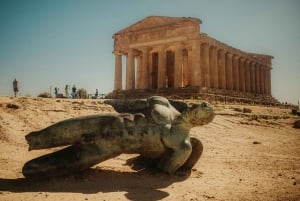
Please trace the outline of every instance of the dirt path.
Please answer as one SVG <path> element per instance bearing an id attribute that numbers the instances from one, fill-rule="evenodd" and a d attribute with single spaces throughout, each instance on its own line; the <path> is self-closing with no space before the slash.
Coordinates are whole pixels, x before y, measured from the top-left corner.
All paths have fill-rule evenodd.
<path id="1" fill-rule="evenodd" d="M 187 178 L 171 176 L 143 169 L 135 169 L 127 164 L 134 155 L 123 155 L 97 165 L 91 170 L 78 175 L 54 179 L 37 181 L 25 179 L 21 172 L 22 167 L 25 162 L 37 156 L 50 152 L 50 150 L 33 151 L 29 152 L 24 137 L 28 132 L 40 129 L 66 118 L 104 112 L 113 112 L 112 108 L 106 105 L 100 100 L 65 100 L 30 98 L 18 98 L 0 97 L 0 201 L 21 200 L 25 201 L 56 200 L 128 200 L 143 201 L 166 200 L 231 200 L 300 200 L 300 130 L 292 129 L 292 124 L 297 118 L 289 114 L 289 110 L 284 109 L 252 106 L 225 105 L 217 105 L 216 109 L 218 114 L 211 124 L 202 127 L 192 128 L 191 135 L 200 138 L 204 146 L 204 153 L 194 168 L 191 175 Z M 20 107 L 18 109 L 6 108 L 9 102 Z M 238 112 L 245 107 L 252 109 L 251 113 Z"/>

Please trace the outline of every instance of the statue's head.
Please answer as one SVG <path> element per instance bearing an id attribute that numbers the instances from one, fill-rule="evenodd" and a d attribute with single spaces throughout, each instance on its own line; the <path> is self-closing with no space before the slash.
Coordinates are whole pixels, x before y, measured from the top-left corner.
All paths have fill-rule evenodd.
<path id="1" fill-rule="evenodd" d="M 193 104 L 184 111 L 182 113 L 180 119 L 185 122 L 188 123 L 192 124 L 192 126 L 196 126 L 203 125 L 207 124 L 212 121 L 215 115 L 214 110 L 212 106 L 206 102 L 203 102 L 199 104 Z"/>

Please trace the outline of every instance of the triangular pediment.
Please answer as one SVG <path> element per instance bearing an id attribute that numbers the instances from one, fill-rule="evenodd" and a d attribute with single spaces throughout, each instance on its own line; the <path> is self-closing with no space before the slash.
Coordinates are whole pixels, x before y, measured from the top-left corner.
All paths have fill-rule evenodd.
<path id="1" fill-rule="evenodd" d="M 191 22 L 196 23 L 201 23 L 201 20 L 200 20 L 196 18 L 184 17 L 174 17 L 156 16 L 150 16 L 143 19 L 124 29 L 123 29 L 116 33 L 114 34 L 120 34 L 126 32 L 134 32 L 138 31 L 145 30 L 153 29 L 159 27 L 166 26 L 174 24 L 179 24 Z"/>

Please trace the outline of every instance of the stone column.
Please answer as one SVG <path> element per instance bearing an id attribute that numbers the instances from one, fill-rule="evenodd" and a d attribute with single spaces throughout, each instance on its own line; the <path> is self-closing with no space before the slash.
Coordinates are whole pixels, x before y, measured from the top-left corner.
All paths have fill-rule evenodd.
<path id="1" fill-rule="evenodd" d="M 233 90 L 238 91 L 239 91 L 239 57 L 236 55 L 233 56 L 232 70 L 233 78 L 232 77 L 233 85 Z"/>
<path id="2" fill-rule="evenodd" d="M 190 75 L 191 81 L 191 85 L 194 86 L 198 87 L 202 86 L 201 71 L 201 67 L 200 62 L 201 64 L 200 56 L 201 58 L 201 52 L 200 43 L 198 40 L 194 41 L 193 40 L 191 52 L 188 52 L 189 59 L 191 54 L 192 65 L 191 66 L 191 77 Z"/>
<path id="3" fill-rule="evenodd" d="M 250 69 L 251 68 L 250 72 L 251 86 L 251 91 L 252 93 L 256 93 L 256 82 L 255 84 L 256 79 L 255 76 L 256 78 L 255 73 L 255 62 L 251 61 L 251 65 Z"/>
<path id="4" fill-rule="evenodd" d="M 142 89 L 142 57 L 143 56 L 139 55 L 137 57 L 137 73 L 136 77 L 137 75 L 136 82 L 136 88 L 138 89 Z"/>
<path id="5" fill-rule="evenodd" d="M 266 66 L 265 71 L 265 92 L 267 95 L 271 95 L 271 81 L 270 72 L 271 68 L 268 66 Z"/>
<path id="6" fill-rule="evenodd" d="M 250 60 L 247 59 L 245 63 L 245 88 L 246 92 L 251 92 L 251 79 L 250 75 L 251 73 L 250 66 L 251 68 L 250 64 Z"/>
<path id="7" fill-rule="evenodd" d="M 182 75 L 183 79 L 183 87 L 191 85 L 190 84 L 190 72 L 191 74 L 188 61 L 188 51 L 187 49 L 183 49 L 183 77 Z"/>
<path id="8" fill-rule="evenodd" d="M 209 50 L 209 72 L 210 84 L 211 88 L 217 88 L 219 87 L 218 80 L 218 76 L 217 59 L 217 51 L 216 47 L 212 46 L 211 46 Z"/>
<path id="9" fill-rule="evenodd" d="M 270 96 L 272 91 L 270 90 L 272 89 L 271 84 L 271 67 L 269 67 L 268 70 L 268 93 Z"/>
<path id="10" fill-rule="evenodd" d="M 152 89 L 153 85 L 152 83 L 153 79 L 153 77 L 155 73 L 154 74 L 152 67 L 153 69 L 152 61 L 153 63 L 152 56 L 153 58 L 153 53 L 149 51 L 148 54 L 148 70 L 149 74 L 148 83 L 148 89 Z"/>
<path id="11" fill-rule="evenodd" d="M 148 47 L 144 47 L 143 49 L 142 47 L 142 61 L 141 78 L 141 88 L 144 89 L 149 89 L 149 78 L 150 80 L 149 71 L 149 67 L 148 63 L 149 55 L 149 51 Z"/>
<path id="12" fill-rule="evenodd" d="M 114 90 L 122 90 L 122 55 L 117 53 L 115 53 L 115 75 L 114 86 Z"/>
<path id="13" fill-rule="evenodd" d="M 219 82 L 219 86 L 218 88 L 222 89 L 226 89 L 226 79 L 225 62 L 225 51 L 222 49 L 221 48 L 218 52 L 217 58 L 218 62 L 218 74 Z"/>
<path id="14" fill-rule="evenodd" d="M 126 90 L 134 89 L 135 87 L 135 78 L 134 61 L 134 53 L 132 49 L 130 49 L 127 54 L 126 67 Z"/>
<path id="15" fill-rule="evenodd" d="M 163 88 L 165 87 L 166 71 L 166 56 L 165 49 L 162 45 L 160 48 L 159 46 L 158 55 L 158 88 Z"/>
<path id="16" fill-rule="evenodd" d="M 182 87 L 183 83 L 182 82 L 183 63 L 183 50 L 182 45 L 177 45 L 175 51 L 175 56 L 174 73 L 174 88 L 178 88 Z"/>
<path id="17" fill-rule="evenodd" d="M 227 54 L 226 52 L 226 61 L 225 65 L 226 69 L 226 89 L 231 90 L 233 89 L 232 73 L 232 54 L 228 52 Z"/>
<path id="18" fill-rule="evenodd" d="M 210 80 L 208 71 L 209 69 L 209 45 L 205 43 L 204 43 L 202 44 L 201 45 L 201 63 L 201 67 L 202 81 L 202 86 L 204 86 L 210 88 Z"/>
<path id="19" fill-rule="evenodd" d="M 255 87 L 256 85 L 255 89 L 256 93 L 260 94 L 261 93 L 260 88 L 260 65 L 257 63 L 256 62 L 255 69 Z"/>
<path id="20" fill-rule="evenodd" d="M 263 92 L 266 96 L 267 94 L 267 87 L 266 83 L 267 77 L 267 70 L 266 72 L 267 67 L 265 66 L 263 66 Z"/>
<path id="21" fill-rule="evenodd" d="M 239 63 L 239 90 L 243 92 L 245 92 L 245 81 L 246 83 L 245 74 L 245 60 L 244 58 L 240 58 Z"/>
<path id="22" fill-rule="evenodd" d="M 265 85 L 264 87 L 265 80 L 264 82 L 265 78 L 265 72 L 264 74 L 265 67 L 262 65 L 260 65 L 260 82 L 261 90 L 261 94 L 265 94 Z"/>

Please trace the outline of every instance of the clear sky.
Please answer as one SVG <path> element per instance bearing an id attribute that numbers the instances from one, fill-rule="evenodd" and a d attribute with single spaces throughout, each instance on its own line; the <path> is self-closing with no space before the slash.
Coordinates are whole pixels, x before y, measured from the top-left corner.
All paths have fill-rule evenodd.
<path id="1" fill-rule="evenodd" d="M 42 92 L 49 92 L 52 86 L 52 93 L 57 85 L 62 93 L 66 84 L 75 85 L 79 88 L 85 88 L 90 93 L 95 93 L 96 88 L 102 93 L 107 93 L 113 90 L 114 76 L 114 66 L 113 43 L 112 34 L 150 15 L 177 17 L 194 17 L 202 20 L 201 31 L 216 39 L 236 48 L 249 52 L 266 54 L 274 56 L 272 63 L 272 95 L 280 101 L 297 104 L 300 97 L 300 0 L 180 0 L 70 0 L 0 0 L 0 95 L 13 95 L 12 82 L 15 78 L 19 81 L 21 94 L 35 96 Z"/>

